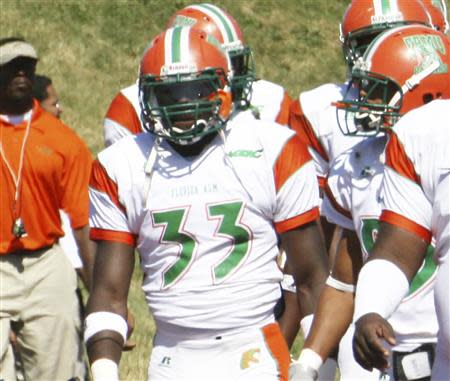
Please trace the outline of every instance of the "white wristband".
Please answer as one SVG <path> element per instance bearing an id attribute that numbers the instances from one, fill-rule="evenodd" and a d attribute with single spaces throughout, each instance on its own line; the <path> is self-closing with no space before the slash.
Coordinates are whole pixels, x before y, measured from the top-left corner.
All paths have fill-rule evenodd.
<path id="1" fill-rule="evenodd" d="M 84 340 L 86 344 L 89 339 L 97 333 L 101 331 L 108 330 L 114 331 L 118 333 L 122 336 L 124 342 L 126 342 L 127 336 L 128 326 L 126 320 L 122 316 L 115 313 L 108 312 L 104 311 L 90 313 L 85 319 L 85 325 Z"/>
<path id="2" fill-rule="evenodd" d="M 300 322 L 301 329 L 305 338 L 307 337 L 310 331 L 312 324 L 314 315 L 312 314 L 310 314 L 303 317 Z"/>
<path id="3" fill-rule="evenodd" d="M 340 281 L 329 275 L 329 276 L 326 281 L 326 285 L 327 285 L 341 291 L 352 293 L 356 292 L 355 291 L 355 286 L 352 284 L 350 284 Z"/>
<path id="4" fill-rule="evenodd" d="M 354 322 L 364 315 L 370 313 L 376 313 L 385 318 L 389 318 L 409 291 L 409 283 L 407 278 L 403 271 L 393 263 L 387 260 L 381 259 L 375 259 L 366 263 L 362 268 L 359 275 L 356 290 L 354 315 L 353 320 Z"/>
<path id="5" fill-rule="evenodd" d="M 292 275 L 288 274 L 283 274 L 283 278 L 281 284 L 281 286 L 284 291 L 288 291 L 294 293 L 296 293 L 296 286 L 295 281 Z"/>
<path id="6" fill-rule="evenodd" d="M 92 377 L 93 381 L 119 381 L 119 377 L 118 366 L 114 361 L 105 358 L 101 358 L 93 362 L 91 366 Z"/>
<path id="7" fill-rule="evenodd" d="M 311 349 L 307 348 L 304 348 L 301 352 L 298 361 L 301 365 L 307 368 L 311 368 L 318 372 L 323 362 L 321 356 Z"/>

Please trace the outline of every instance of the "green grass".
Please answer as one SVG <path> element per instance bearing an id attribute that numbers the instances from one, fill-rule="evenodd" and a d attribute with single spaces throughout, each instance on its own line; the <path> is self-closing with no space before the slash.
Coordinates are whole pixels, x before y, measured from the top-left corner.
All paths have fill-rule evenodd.
<path id="1" fill-rule="evenodd" d="M 119 90 L 135 82 L 141 53 L 153 36 L 163 29 L 171 14 L 192 1 L 178 0 L 144 0 L 140 1 L 86 0 L 36 0 L 30 1 L 0 0 L 0 37 L 21 35 L 35 46 L 40 56 L 37 72 L 51 76 L 62 101 L 64 111 L 62 119 L 83 137 L 95 155 L 103 146 L 102 121 L 110 101 Z M 346 0 L 225 0 L 212 2 L 229 11 L 241 25 L 246 41 L 253 49 L 259 76 L 283 85 L 295 99 L 300 92 L 326 82 L 342 81 L 345 71 L 338 36 L 340 19 L 347 4 Z M 129 301 L 130 306 L 136 317 L 136 328 L 133 336 L 138 345 L 132 352 L 124 353 L 121 364 L 121 375 L 123 380 L 145 380 L 154 326 L 147 309 L 140 286 L 142 275 L 137 267 L 133 280 Z M 297 354 L 302 342 L 300 337 L 293 348 Z"/>

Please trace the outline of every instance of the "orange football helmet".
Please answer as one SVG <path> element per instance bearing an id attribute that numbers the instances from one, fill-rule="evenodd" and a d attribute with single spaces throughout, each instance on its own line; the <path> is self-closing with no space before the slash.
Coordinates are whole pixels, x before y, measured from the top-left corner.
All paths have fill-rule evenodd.
<path id="1" fill-rule="evenodd" d="M 238 107 L 247 108 L 250 104 L 252 84 L 255 79 L 255 67 L 251 49 L 245 44 L 242 32 L 238 24 L 232 16 L 217 6 L 206 3 L 200 4 L 190 5 L 176 12 L 169 20 L 167 27 L 182 26 L 189 26 L 203 31 L 214 37 L 220 44 L 229 56 L 233 73 L 230 83 L 233 95 L 233 99 Z"/>
<path id="2" fill-rule="evenodd" d="M 425 7 L 430 15 L 433 26 L 438 30 L 444 33 L 448 33 L 449 29 L 450 29 L 449 24 L 447 17 L 447 8 L 444 0 L 422 0 Z"/>
<path id="3" fill-rule="evenodd" d="M 435 99 L 450 99 L 450 39 L 445 35 L 429 27 L 416 25 L 409 25 L 388 30 L 377 37 L 367 49 L 363 57 L 357 61 L 352 71 L 349 89 L 359 88 L 359 96 L 356 100 L 346 96 L 342 102 L 347 112 L 347 116 L 353 116 L 354 125 L 349 122 L 343 132 L 347 134 L 368 134 L 377 133 L 382 129 L 391 127 L 405 113 Z M 351 124 L 353 129 L 348 128 Z"/>
<path id="4" fill-rule="evenodd" d="M 352 0 L 346 10 L 340 28 L 340 40 L 342 44 L 345 58 L 350 70 L 358 58 L 363 56 L 364 52 L 375 37 L 382 32 L 393 27 L 411 24 L 421 24 L 431 26 L 431 19 L 421 0 Z"/>
<path id="5" fill-rule="evenodd" d="M 224 126 L 231 111 L 231 94 L 228 90 L 228 80 L 227 75 L 230 66 L 228 57 L 210 36 L 204 32 L 188 27 L 175 27 L 167 30 L 156 36 L 144 53 L 140 65 L 139 88 L 139 96 L 144 128 L 148 131 L 173 142 L 182 145 L 193 144 L 206 135 L 216 131 Z"/>

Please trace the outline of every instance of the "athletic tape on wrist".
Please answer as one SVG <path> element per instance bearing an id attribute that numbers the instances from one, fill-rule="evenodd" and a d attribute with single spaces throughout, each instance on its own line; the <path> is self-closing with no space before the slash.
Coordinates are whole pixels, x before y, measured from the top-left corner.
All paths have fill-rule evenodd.
<path id="1" fill-rule="evenodd" d="M 393 263 L 387 260 L 378 259 L 365 263 L 360 272 L 357 284 L 355 297 L 354 322 L 364 315 L 370 313 L 376 313 L 380 315 L 385 319 L 390 317 L 397 308 L 401 301 L 407 294 L 409 290 L 409 282 L 402 270 Z"/>
<path id="2" fill-rule="evenodd" d="M 91 366 L 92 377 L 93 381 L 119 381 L 119 377 L 118 366 L 114 361 L 105 358 L 101 358 L 93 362 Z"/>
<path id="3" fill-rule="evenodd" d="M 341 291 L 352 293 L 356 292 L 355 291 L 355 287 L 353 284 L 349 284 L 338 280 L 332 277 L 330 274 L 326 281 L 326 285 L 327 285 Z"/>
<path id="4" fill-rule="evenodd" d="M 118 333 L 122 336 L 124 342 L 126 342 L 128 327 L 126 320 L 121 316 L 115 313 L 102 311 L 89 314 L 85 319 L 85 325 L 84 340 L 86 344 L 89 339 L 97 333 L 101 331 L 108 330 L 114 331 Z"/>
<path id="5" fill-rule="evenodd" d="M 300 322 L 301 329 L 305 338 L 307 337 L 309 333 L 311 328 L 314 315 L 312 314 L 310 314 L 303 317 Z"/>
<path id="6" fill-rule="evenodd" d="M 283 290 L 288 291 L 294 293 L 296 293 L 297 290 L 296 289 L 295 281 L 292 275 L 288 274 L 283 274 L 283 279 L 281 283 L 281 286 Z"/>
<path id="7" fill-rule="evenodd" d="M 321 356 L 311 349 L 307 348 L 304 348 L 301 352 L 298 361 L 298 363 L 305 367 L 314 369 L 314 370 L 318 372 L 323 362 Z"/>

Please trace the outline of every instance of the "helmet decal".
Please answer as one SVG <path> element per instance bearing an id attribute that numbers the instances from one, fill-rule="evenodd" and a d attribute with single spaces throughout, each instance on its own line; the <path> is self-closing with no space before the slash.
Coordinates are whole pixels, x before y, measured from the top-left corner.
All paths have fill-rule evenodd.
<path id="1" fill-rule="evenodd" d="M 213 5 L 204 3 L 205 4 L 194 5 L 190 6 L 190 8 L 198 10 L 209 16 L 214 22 L 218 27 L 222 35 L 224 41 L 224 45 L 240 40 L 233 25 L 226 14 L 219 8 Z"/>
<path id="2" fill-rule="evenodd" d="M 412 50 L 420 63 L 414 70 L 415 74 L 421 72 L 426 69 L 435 62 L 439 62 L 439 65 L 434 73 L 448 73 L 448 65 L 443 62 L 438 52 L 445 56 L 446 49 L 440 36 L 434 35 L 416 35 L 405 37 L 403 40 L 408 48 Z"/>
<path id="3" fill-rule="evenodd" d="M 190 73 L 198 71 L 196 65 L 190 61 L 189 28 L 181 27 L 177 27 L 168 30 L 165 36 L 165 65 L 162 66 L 160 76 L 169 75 L 173 73 Z"/>
<path id="4" fill-rule="evenodd" d="M 389 22 L 396 22 L 403 21 L 404 19 L 403 15 L 400 11 L 398 5 L 397 0 L 373 0 L 374 9 L 375 13 L 371 18 L 372 24 L 376 24 Z"/>

